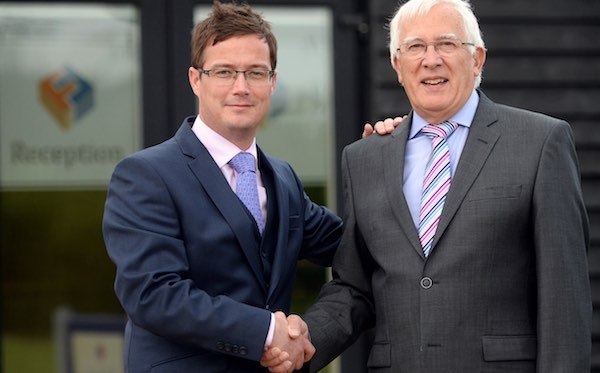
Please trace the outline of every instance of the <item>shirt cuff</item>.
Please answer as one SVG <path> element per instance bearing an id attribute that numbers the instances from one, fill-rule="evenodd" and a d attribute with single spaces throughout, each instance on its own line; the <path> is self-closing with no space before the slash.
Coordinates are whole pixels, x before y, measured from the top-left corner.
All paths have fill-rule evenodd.
<path id="1" fill-rule="evenodd" d="M 271 318 L 268 332 L 265 343 L 265 347 L 269 347 L 271 345 L 273 338 L 275 326 L 275 317 L 273 313 L 271 313 Z"/>

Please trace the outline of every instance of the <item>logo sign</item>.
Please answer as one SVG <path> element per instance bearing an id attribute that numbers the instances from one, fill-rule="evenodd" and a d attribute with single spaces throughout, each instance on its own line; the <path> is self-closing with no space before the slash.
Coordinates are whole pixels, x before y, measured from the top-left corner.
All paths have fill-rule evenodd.
<path id="1" fill-rule="evenodd" d="M 43 104 L 47 110 L 54 118 L 63 130 L 69 130 L 75 121 L 77 121 L 87 113 L 93 106 L 93 92 L 91 84 L 78 75 L 70 68 L 66 66 L 64 68 L 45 77 L 39 84 L 39 96 Z"/>
<path id="2" fill-rule="evenodd" d="M 43 189 L 106 189 L 115 166 L 122 158 L 140 148 L 141 134 L 141 102 L 140 19 L 137 7 L 130 4 L 107 5 L 89 4 L 79 6 L 52 4 L 23 4 L 0 2 L 0 188 L 4 190 Z"/>

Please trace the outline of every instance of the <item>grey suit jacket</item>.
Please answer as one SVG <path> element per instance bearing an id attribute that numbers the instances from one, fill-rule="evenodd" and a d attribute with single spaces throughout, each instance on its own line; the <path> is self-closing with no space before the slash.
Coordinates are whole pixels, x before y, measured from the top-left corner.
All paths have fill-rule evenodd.
<path id="1" fill-rule="evenodd" d="M 429 257 L 425 258 L 403 192 L 403 165 L 409 126 L 400 125 L 391 136 L 372 136 L 349 145 L 342 154 L 345 232 L 333 262 L 333 280 L 324 286 L 316 303 L 304 314 L 317 352 L 310 369 L 316 371 L 344 350 L 367 328 L 375 326 L 375 337 L 368 361 L 369 372 L 424 372 L 462 373 L 475 372 L 589 372 L 591 344 L 591 301 L 586 253 L 589 244 L 588 221 L 582 197 L 577 160 L 571 130 L 566 122 L 540 114 L 495 104 L 480 92 L 480 102 L 452 183 Z"/>

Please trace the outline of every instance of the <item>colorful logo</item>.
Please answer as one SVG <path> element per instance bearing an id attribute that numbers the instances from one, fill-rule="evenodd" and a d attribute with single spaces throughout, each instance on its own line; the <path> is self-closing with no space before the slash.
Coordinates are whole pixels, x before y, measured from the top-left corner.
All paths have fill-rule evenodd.
<path id="1" fill-rule="evenodd" d="M 48 111 L 55 119 L 63 130 L 69 130 L 75 122 L 82 118 L 93 107 L 93 93 L 92 86 L 70 68 L 65 66 L 60 70 L 52 73 L 44 78 L 39 84 L 39 95 L 42 102 Z"/>

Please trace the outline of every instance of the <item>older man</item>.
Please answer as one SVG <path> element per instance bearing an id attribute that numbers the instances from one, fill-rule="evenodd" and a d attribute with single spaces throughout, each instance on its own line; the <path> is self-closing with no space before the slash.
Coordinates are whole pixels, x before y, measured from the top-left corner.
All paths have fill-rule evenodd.
<path id="1" fill-rule="evenodd" d="M 588 221 L 582 197 L 578 167 L 571 129 L 565 121 L 492 102 L 478 88 L 487 52 L 474 14 L 467 0 L 410 0 L 400 7 L 389 25 L 391 63 L 413 107 L 408 119 L 389 136 L 371 136 L 348 146 L 342 154 L 342 169 L 344 185 L 344 234 L 333 264 L 333 280 L 323 287 L 317 302 L 304 314 L 316 352 L 310 368 L 316 371 L 348 347 L 366 328 L 375 327 L 374 341 L 367 363 L 369 371 L 423 373 L 517 372 L 521 373 L 590 372 L 592 310 L 586 253 L 589 243 Z"/>

